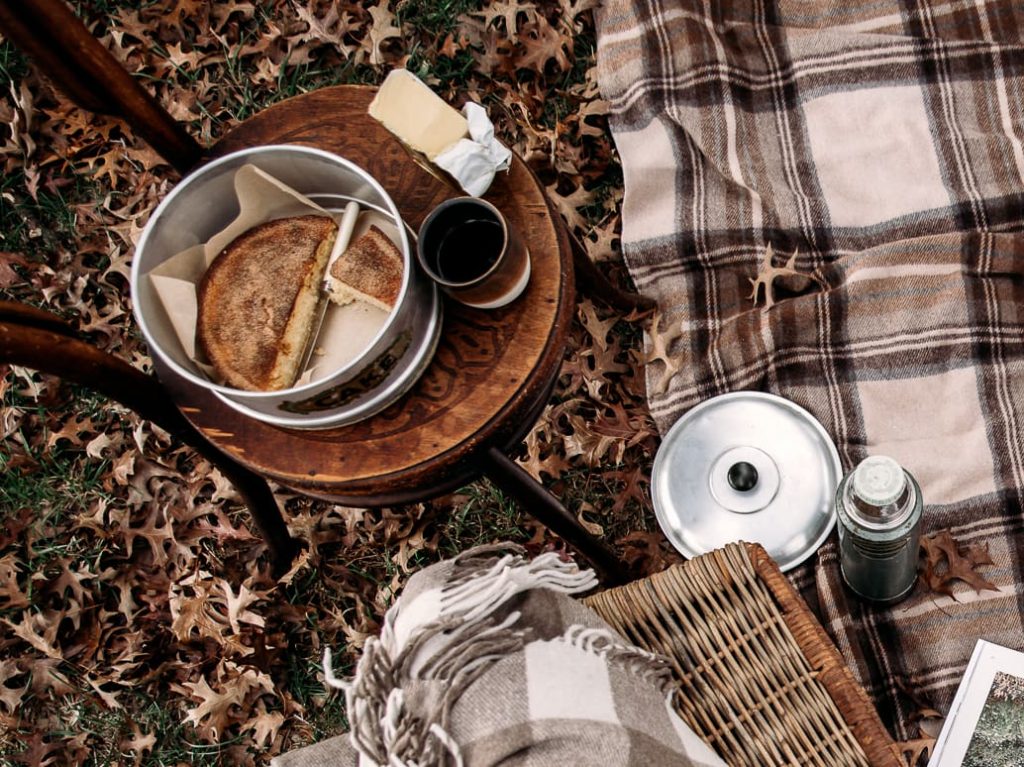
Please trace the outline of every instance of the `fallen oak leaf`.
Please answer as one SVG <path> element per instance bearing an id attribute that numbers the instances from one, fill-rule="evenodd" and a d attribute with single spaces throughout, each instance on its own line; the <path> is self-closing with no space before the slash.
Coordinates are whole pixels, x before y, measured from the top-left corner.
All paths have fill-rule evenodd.
<path id="1" fill-rule="evenodd" d="M 89 685 L 99 696 L 103 702 L 109 709 L 114 710 L 121 709 L 122 706 L 116 697 L 117 693 L 108 691 L 102 689 L 101 685 L 109 682 L 109 680 L 95 680 L 89 677 L 84 678 Z"/>
<path id="2" fill-rule="evenodd" d="M 819 279 L 814 274 L 805 274 L 796 270 L 795 265 L 798 254 L 797 248 L 782 267 L 776 267 L 773 263 L 774 252 L 770 242 L 766 247 L 756 278 L 748 280 L 752 283 L 752 292 L 748 297 L 757 305 L 761 289 L 764 288 L 765 303 L 763 308 L 767 310 L 775 304 L 774 294 L 776 279 L 792 279 L 792 284 L 782 286 L 795 291 L 805 290 L 811 281 L 821 284 Z"/>
<path id="3" fill-rule="evenodd" d="M 230 585 L 226 580 L 222 580 L 218 583 L 225 596 L 229 623 L 235 634 L 241 633 L 241 621 L 261 627 L 265 626 L 265 618 L 247 609 L 249 605 L 256 603 L 260 600 L 260 596 L 250 591 L 244 583 L 240 585 L 238 595 L 234 594 Z"/>
<path id="4" fill-rule="evenodd" d="M 588 502 L 584 501 L 580 505 L 576 515 L 577 521 L 592 535 L 599 538 L 604 536 L 605 531 L 603 526 L 586 518 L 585 513 L 595 514 L 599 513 L 598 509 Z"/>
<path id="5" fill-rule="evenodd" d="M 86 445 L 86 454 L 93 458 L 100 459 L 104 458 L 102 454 L 104 450 L 112 445 L 114 441 L 107 433 L 100 433 Z"/>
<path id="6" fill-rule="evenodd" d="M 578 27 L 577 18 L 586 11 L 594 9 L 599 6 L 599 0 L 559 0 L 559 4 L 563 15 L 562 19 L 569 24 L 575 29 Z"/>
<path id="7" fill-rule="evenodd" d="M 520 14 L 525 14 L 529 23 L 537 17 L 536 6 L 532 3 L 521 3 L 516 0 L 495 0 L 479 11 L 470 13 L 470 15 L 483 18 L 485 26 L 489 26 L 499 19 L 503 20 L 506 32 L 509 38 L 515 39 L 518 35 L 518 19 Z"/>
<path id="8" fill-rule="evenodd" d="M 613 517 L 623 513 L 627 505 L 631 501 L 635 502 L 640 508 L 649 508 L 651 504 L 649 492 L 645 486 L 650 484 L 650 479 L 645 472 L 643 466 L 636 466 L 629 470 L 624 469 L 605 472 L 606 477 L 623 483 L 623 487 L 615 492 L 615 501 L 610 512 Z"/>
<path id="9" fill-rule="evenodd" d="M 242 731 L 252 730 L 255 747 L 260 750 L 265 749 L 268 744 L 273 742 L 285 720 L 284 714 L 279 711 L 269 712 L 262 710 L 258 714 L 243 725 Z M 260 708 L 263 709 L 263 704 L 259 703 Z"/>
<path id="10" fill-rule="evenodd" d="M 8 685 L 8 681 L 25 673 L 19 668 L 16 660 L 5 659 L 0 661 L 0 703 L 10 715 L 15 713 L 21 708 L 23 695 L 28 691 L 30 684 L 27 678 L 23 687 L 12 687 Z"/>
<path id="11" fill-rule="evenodd" d="M 62 614 L 50 611 L 34 614 L 24 611 L 21 622 L 16 624 L 12 621 L 6 618 L 2 621 L 13 630 L 14 634 L 48 657 L 64 661 L 64 654 L 55 644 Z"/>
<path id="12" fill-rule="evenodd" d="M 679 360 L 670 351 L 671 344 L 682 335 L 681 330 L 668 334 L 661 331 L 660 326 L 664 315 L 660 312 L 656 312 L 653 318 L 649 334 L 651 345 L 644 358 L 645 367 L 659 360 L 664 364 L 664 370 L 658 382 L 657 387 L 652 386 L 652 390 L 662 394 L 667 391 L 671 378 L 680 371 L 681 367 Z"/>
<path id="13" fill-rule="evenodd" d="M 605 350 L 608 348 L 608 336 L 614 325 L 620 320 L 616 314 L 604 320 L 598 317 L 596 305 L 589 299 L 584 299 L 578 304 L 577 313 L 584 327 L 598 346 Z"/>
<path id="14" fill-rule="evenodd" d="M 27 268 L 31 268 L 31 262 L 21 254 L 4 251 L 0 251 L 0 288 L 8 288 L 14 285 L 19 285 L 25 283 L 25 279 L 14 270 L 11 265 L 15 265 Z"/>
<path id="15" fill-rule="evenodd" d="M 381 4 L 367 9 L 373 22 L 363 43 L 363 49 L 369 48 L 369 63 L 373 66 L 378 66 L 384 64 L 384 58 L 380 47 L 388 38 L 401 38 L 401 30 L 395 23 L 395 16 L 386 6 L 386 0 L 382 0 Z"/>
<path id="16" fill-rule="evenodd" d="M 53 658 L 31 658 L 26 660 L 26 667 L 30 674 L 30 682 L 34 696 L 41 699 L 47 697 L 55 700 L 74 692 L 75 688 L 60 669 L 64 661 Z"/>
<path id="17" fill-rule="evenodd" d="M 520 69 L 530 69 L 543 77 L 549 61 L 554 60 L 559 71 L 565 72 L 572 68 L 570 57 L 572 50 L 572 38 L 550 24 L 544 16 L 538 14 L 533 21 L 523 27 L 524 34 L 518 36 L 517 40 L 526 51 L 515 59 L 515 66 Z"/>
<path id="18" fill-rule="evenodd" d="M 921 570 L 920 576 L 927 588 L 933 592 L 946 595 L 955 600 L 952 585 L 956 580 L 964 581 L 978 593 L 984 590 L 998 591 L 998 587 L 976 572 L 975 568 L 984 565 L 993 564 L 986 544 L 973 544 L 961 547 L 952 534 L 951 530 L 946 529 L 921 538 L 920 546 L 924 554 L 924 564 Z"/>
<path id="19" fill-rule="evenodd" d="M 666 542 L 662 533 L 641 531 L 634 531 L 617 540 L 617 544 L 623 547 L 623 558 L 631 570 L 643 576 L 650 575 L 661 571 L 674 564 L 680 563 L 685 560 L 674 550 L 666 548 Z"/>
<path id="20" fill-rule="evenodd" d="M 172 619 L 171 629 L 175 637 L 182 642 L 189 642 L 196 633 L 199 638 L 208 637 L 221 642 L 227 627 L 212 603 L 210 595 L 198 587 L 192 589 L 194 593 L 188 593 L 182 586 L 172 583 L 169 607 Z"/>
<path id="21" fill-rule="evenodd" d="M 59 740 L 44 740 L 44 735 L 37 729 L 27 740 L 25 750 L 13 757 L 13 762 L 28 765 L 32 767 L 45 767 L 53 763 L 58 756 L 63 753 L 64 743 Z M 57 751 L 57 755 L 52 754 Z"/>
<path id="22" fill-rule="evenodd" d="M 204 677 L 200 677 L 199 682 L 185 682 L 183 686 L 199 701 L 199 705 L 187 711 L 186 722 L 193 724 L 197 729 L 201 727 L 207 728 L 218 739 L 223 736 L 225 730 L 234 720 L 231 710 L 233 706 L 241 706 L 246 697 L 247 689 L 240 684 L 228 683 L 223 691 L 212 689 Z"/>
<path id="23" fill-rule="evenodd" d="M 19 560 L 13 551 L 0 558 L 0 608 L 5 610 L 28 607 L 30 603 L 28 597 L 22 590 L 18 582 L 18 575 L 20 568 Z"/>
<path id="24" fill-rule="evenodd" d="M 438 48 L 438 55 L 453 59 L 458 55 L 458 52 L 466 48 L 469 43 L 466 37 L 461 34 L 457 41 L 453 33 L 449 32 L 443 42 Z"/>

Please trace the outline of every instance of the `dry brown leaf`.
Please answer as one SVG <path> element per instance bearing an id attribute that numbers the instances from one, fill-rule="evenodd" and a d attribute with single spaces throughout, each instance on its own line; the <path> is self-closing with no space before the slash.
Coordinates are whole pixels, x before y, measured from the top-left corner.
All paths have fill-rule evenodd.
<path id="1" fill-rule="evenodd" d="M 187 688 L 193 698 L 198 701 L 199 705 L 188 710 L 185 720 L 198 728 L 202 727 L 208 730 L 216 737 L 223 737 L 226 729 L 236 719 L 232 714 L 232 707 L 241 706 L 245 699 L 247 691 L 241 684 L 229 683 L 222 689 L 217 690 L 211 687 L 204 676 L 195 682 L 185 682 L 183 686 Z"/>
<path id="2" fill-rule="evenodd" d="M 217 609 L 210 593 L 214 586 L 205 581 L 193 582 L 192 588 L 171 583 L 171 594 L 169 602 L 170 615 L 172 619 L 171 630 L 180 641 L 186 642 L 194 638 L 208 638 L 218 641 L 222 640 L 226 630 L 225 621 Z"/>
<path id="3" fill-rule="evenodd" d="M 31 135 L 32 124 L 35 113 L 34 106 L 34 97 L 26 81 L 22 81 L 18 87 L 11 81 L 10 88 L 13 103 L 15 107 L 8 125 L 11 139 L 17 149 L 25 160 L 32 156 L 36 148 L 36 144 Z"/>
<path id="4" fill-rule="evenodd" d="M 955 581 L 962 581 L 979 593 L 984 590 L 998 591 L 998 587 L 976 572 L 977 567 L 993 564 L 990 557 L 987 544 L 973 544 L 962 547 L 953 536 L 950 530 L 946 529 L 921 538 L 920 544 L 924 555 L 923 566 L 920 573 L 921 580 L 930 591 L 948 596 L 954 599 L 953 585 Z"/>
<path id="5" fill-rule="evenodd" d="M 570 469 L 571 465 L 564 455 L 555 449 L 551 442 L 547 439 L 541 439 L 545 430 L 543 424 L 547 422 L 551 410 L 550 405 L 539 420 L 539 424 L 527 437 L 525 441 L 527 452 L 526 457 L 518 459 L 518 464 L 535 479 L 541 481 L 544 475 L 556 480 L 564 472 Z"/>
<path id="6" fill-rule="evenodd" d="M 516 38 L 524 51 L 515 57 L 515 64 L 517 68 L 533 70 L 543 77 L 550 61 L 554 63 L 554 67 L 563 73 L 572 67 L 571 56 L 571 37 L 561 29 L 551 25 L 543 15 L 537 14 L 532 21 L 524 26 L 521 34 Z"/>
<path id="7" fill-rule="evenodd" d="M 167 516 L 165 509 L 154 505 L 141 527 L 121 527 L 127 551 L 132 554 L 135 540 L 140 537 L 149 544 L 153 562 L 159 566 L 167 563 L 169 552 L 165 544 L 169 543 L 174 544 L 175 540 L 174 527 L 172 522 Z"/>
<path id="8" fill-rule="evenodd" d="M 401 38 L 401 29 L 395 23 L 395 17 L 388 7 L 388 0 L 382 0 L 379 4 L 367 9 L 372 19 L 372 25 L 363 44 L 363 48 L 369 55 L 369 62 L 371 66 L 380 66 L 386 61 L 380 47 L 388 40 L 394 38 Z"/>
<path id="9" fill-rule="evenodd" d="M 16 660 L 5 659 L 0 661 L 0 704 L 6 709 L 8 714 L 14 714 L 20 709 L 23 697 L 30 687 L 28 678 L 20 668 Z M 25 676 L 23 686 L 9 686 L 9 680 Z"/>
<path id="10" fill-rule="evenodd" d="M 16 623 L 4 617 L 3 622 L 12 629 L 13 633 L 34 648 L 48 657 L 59 660 L 64 660 L 64 653 L 55 644 L 60 623 L 63 613 L 50 610 L 35 612 L 23 611 L 20 622 Z"/>
<path id="11" fill-rule="evenodd" d="M 41 731 L 35 730 L 27 740 L 25 750 L 15 756 L 13 761 L 33 767 L 45 767 L 55 763 L 59 756 L 63 758 L 66 744 L 58 739 L 54 738 L 45 738 Z"/>
<path id="12" fill-rule="evenodd" d="M 566 221 L 571 230 L 587 230 L 587 220 L 580 214 L 579 209 L 593 203 L 595 196 L 593 192 L 587 190 L 581 185 L 568 195 L 562 195 L 557 190 L 557 183 L 547 186 L 547 192 Z"/>
<path id="13" fill-rule="evenodd" d="M 622 547 L 623 559 L 638 576 L 643 577 L 659 572 L 672 565 L 682 562 L 683 558 L 676 552 L 668 548 L 663 535 L 658 533 L 639 531 L 633 531 L 615 542 Z"/>
<path id="14" fill-rule="evenodd" d="M 796 270 L 795 265 L 798 254 L 796 249 L 782 268 L 773 265 L 774 252 L 770 242 L 766 247 L 755 279 L 750 279 L 752 291 L 749 297 L 756 307 L 763 288 L 765 300 L 764 309 L 769 309 L 776 303 L 775 292 L 776 281 L 782 280 L 784 288 L 796 292 L 804 290 L 813 282 L 820 282 L 815 275 L 802 273 Z"/>
<path id="15" fill-rule="evenodd" d="M 14 552 L 9 552 L 0 559 L 0 609 L 6 610 L 27 607 L 31 604 L 27 596 L 23 592 L 18 581 L 18 574 L 21 568 L 17 557 Z"/>
<path id="16" fill-rule="evenodd" d="M 229 583 L 221 579 L 219 585 L 225 597 L 227 610 L 228 621 L 231 628 L 236 634 L 241 632 L 240 622 L 244 622 L 261 627 L 265 626 L 265 621 L 263 617 L 247 609 L 251 605 L 259 602 L 260 596 L 250 591 L 244 583 L 240 585 L 238 594 L 235 595 Z"/>
<path id="17" fill-rule="evenodd" d="M 579 507 L 576 513 L 576 518 L 580 525 L 586 529 L 592 536 L 602 537 L 605 533 L 604 527 L 598 523 L 589 519 L 584 515 L 595 515 L 599 514 L 597 508 L 592 504 L 588 502 L 582 502 Z"/>
<path id="18" fill-rule="evenodd" d="M 617 516 L 623 513 L 628 504 L 634 503 L 642 509 L 649 508 L 651 502 L 648 488 L 650 484 L 649 472 L 644 466 L 635 466 L 630 469 L 606 472 L 604 477 L 624 483 L 623 487 L 615 493 L 615 500 L 611 510 L 612 516 Z"/>
<path id="19" fill-rule="evenodd" d="M 285 720 L 284 714 L 279 711 L 268 712 L 263 710 L 254 717 L 246 722 L 242 730 L 251 730 L 253 734 L 253 742 L 255 747 L 260 750 L 264 749 L 273 741 Z"/>
<path id="20" fill-rule="evenodd" d="M 645 366 L 660 361 L 663 365 L 662 372 L 656 387 L 652 386 L 652 390 L 662 393 L 666 392 L 672 377 L 681 370 L 679 357 L 670 351 L 672 343 L 682 335 L 681 328 L 668 334 L 661 329 L 661 325 L 664 315 L 659 311 L 653 315 L 649 336 L 650 340 L 650 347 L 644 358 Z"/>
<path id="21" fill-rule="evenodd" d="M 593 10 L 599 6 L 600 0 L 559 0 L 559 6 L 562 12 L 562 20 L 569 23 L 575 28 L 579 29 L 578 17 L 587 11 Z"/>
<path id="22" fill-rule="evenodd" d="M 106 433 L 100 433 L 86 444 L 86 454 L 92 458 L 103 459 L 103 451 L 110 447 L 115 441 Z"/>
<path id="23" fill-rule="evenodd" d="M 22 254 L 0 251 L 0 288 L 9 288 L 15 285 L 24 284 L 24 279 L 12 267 L 13 264 L 21 267 L 31 267 L 30 263 Z"/>
<path id="24" fill-rule="evenodd" d="M 485 24 L 489 26 L 498 20 L 503 22 L 505 31 L 510 38 L 517 38 L 519 29 L 518 22 L 520 15 L 524 15 L 528 23 L 534 21 L 537 17 L 536 6 L 532 3 L 522 3 L 517 0 L 497 0 L 488 4 L 479 11 L 470 14 L 482 18 Z"/>

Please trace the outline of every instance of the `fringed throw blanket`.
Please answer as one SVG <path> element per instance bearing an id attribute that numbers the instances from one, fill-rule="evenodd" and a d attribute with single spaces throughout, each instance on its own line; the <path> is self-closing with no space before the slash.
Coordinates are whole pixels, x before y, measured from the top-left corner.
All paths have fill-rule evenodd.
<path id="1" fill-rule="evenodd" d="M 569 596 L 595 587 L 596 577 L 551 553 L 527 562 L 516 547 L 477 548 L 415 575 L 387 614 L 380 638 L 368 641 L 352 682 L 339 682 L 328 672 L 328 682 L 344 689 L 351 732 L 274 759 L 273 767 L 377 767 L 441 767 L 445 765 L 539 767 L 583 765 L 646 767 L 650 765 L 725 767 L 675 714 L 670 703 L 671 671 L 666 661 L 625 643 L 593 612 Z"/>
<path id="2" fill-rule="evenodd" d="M 909 468 L 924 488 L 926 530 L 950 529 L 961 546 L 987 545 L 993 564 L 981 570 L 993 589 L 956 585 L 953 599 L 918 587 L 911 598 L 891 609 L 870 608 L 845 593 L 839 578 L 834 539 L 823 548 L 816 564 L 795 573 L 799 587 L 817 594 L 822 619 L 900 740 L 916 736 L 912 716 L 924 704 L 946 711 L 977 637 L 1024 650 L 1024 519 L 1024 235 L 1024 6 L 1015 1 L 943 0 L 688 2 L 684 0 L 604 0 L 597 12 L 599 84 L 612 109 L 611 127 L 624 169 L 623 243 L 626 262 L 639 289 L 661 307 L 647 339 L 649 404 L 662 433 L 688 408 L 713 395 L 744 389 L 771 391 L 810 409 L 834 438 L 847 471 L 868 454 L 889 454 Z"/>

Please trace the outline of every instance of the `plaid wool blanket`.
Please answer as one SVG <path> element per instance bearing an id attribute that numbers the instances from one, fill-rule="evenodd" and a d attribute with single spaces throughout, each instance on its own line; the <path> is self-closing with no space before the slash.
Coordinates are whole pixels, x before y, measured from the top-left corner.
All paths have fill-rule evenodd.
<path id="1" fill-rule="evenodd" d="M 980 570 L 995 589 L 955 588 L 954 599 L 917 589 L 909 599 L 889 609 L 867 606 L 844 591 L 837 567 L 835 537 L 794 578 L 802 592 L 816 598 L 819 615 L 898 739 L 917 737 L 912 717 L 922 704 L 946 711 L 977 637 L 1024 650 L 1024 523 L 1024 236 L 1024 7 L 1012 0 L 878 0 L 874 2 L 767 0 L 716 3 L 693 0 L 604 0 L 597 13 L 599 85 L 611 108 L 611 128 L 624 168 L 622 235 L 625 260 L 639 290 L 660 305 L 647 344 L 650 409 L 662 433 L 687 409 L 713 395 L 744 389 L 771 391 L 801 404 L 817 417 L 835 440 L 846 471 L 868 454 L 889 454 L 913 472 L 924 490 L 926 531 L 949 528 L 960 544 L 987 544 L 994 564 Z"/>
<path id="2" fill-rule="evenodd" d="M 415 574 L 386 616 L 380 638 L 367 642 L 352 682 L 337 681 L 330 672 L 330 655 L 325 660 L 328 682 L 344 690 L 351 734 L 332 738 L 274 759 L 273 767 L 409 766 L 538 767 L 585 765 L 644 767 L 655 765 L 725 767 L 721 761 L 674 712 L 671 703 L 671 669 L 663 659 L 623 642 L 594 612 L 569 596 L 595 587 L 596 577 L 549 552 L 527 562 L 516 545 L 475 549 Z"/>

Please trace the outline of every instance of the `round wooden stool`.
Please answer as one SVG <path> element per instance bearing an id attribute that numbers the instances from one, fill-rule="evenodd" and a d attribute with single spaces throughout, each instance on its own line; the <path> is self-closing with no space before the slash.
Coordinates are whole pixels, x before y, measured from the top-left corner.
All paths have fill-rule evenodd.
<path id="1" fill-rule="evenodd" d="M 234 411 L 210 393 L 157 364 L 158 375 L 185 416 L 216 446 L 253 471 L 305 494 L 346 505 L 382 506 L 420 501 L 446 493 L 485 474 L 524 504 L 526 510 L 585 554 L 611 580 L 619 580 L 623 569 L 609 550 L 585 531 L 575 518 L 504 454 L 527 434 L 542 410 L 558 376 L 574 307 L 573 259 L 566 233 L 536 177 L 517 156 L 509 172 L 498 176 L 486 196 L 522 234 L 531 253 L 532 273 L 526 292 L 506 308 L 477 311 L 445 298 L 442 336 L 431 364 L 409 393 L 378 415 L 349 426 L 313 431 L 290 430 L 262 423 Z M 436 205 L 457 193 L 419 166 L 393 136 L 366 113 L 376 88 L 340 85 L 289 99 L 256 115 L 231 132 L 212 149 L 215 157 L 250 146 L 286 143 L 308 145 L 334 152 L 360 165 L 380 181 L 414 231 Z"/>

